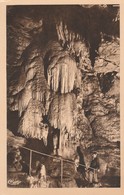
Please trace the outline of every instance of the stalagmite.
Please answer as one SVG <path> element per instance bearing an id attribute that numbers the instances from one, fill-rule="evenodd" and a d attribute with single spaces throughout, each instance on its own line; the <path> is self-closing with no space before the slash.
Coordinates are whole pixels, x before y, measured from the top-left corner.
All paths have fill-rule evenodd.
<path id="1" fill-rule="evenodd" d="M 57 149 L 58 143 L 58 137 L 59 136 L 55 135 L 53 137 L 53 151 L 54 155 L 57 155 L 58 153 L 58 147 Z"/>
<path id="2" fill-rule="evenodd" d="M 46 128 L 43 128 L 42 133 L 43 141 L 45 146 L 47 146 L 47 143 L 48 131 L 49 133 L 48 129 L 48 125 L 46 124 L 43 126 Z"/>

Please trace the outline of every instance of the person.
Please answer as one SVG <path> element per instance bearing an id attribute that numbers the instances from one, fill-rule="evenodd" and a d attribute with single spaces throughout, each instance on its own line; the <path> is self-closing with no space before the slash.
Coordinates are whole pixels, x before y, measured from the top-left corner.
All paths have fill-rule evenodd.
<path id="1" fill-rule="evenodd" d="M 36 161 L 36 175 L 38 179 L 38 187 L 45 187 L 47 183 L 46 180 L 46 169 L 44 164 L 42 164 L 38 161 Z"/>
<path id="2" fill-rule="evenodd" d="M 79 157 L 79 166 L 77 167 L 77 171 L 80 172 L 84 179 L 85 177 L 86 165 L 84 160 L 84 156 L 81 150 L 80 146 L 78 146 L 77 149 L 77 153 Z"/>
<path id="3" fill-rule="evenodd" d="M 41 165 L 40 161 L 36 161 L 35 168 L 36 166 L 36 169 L 32 169 L 31 174 L 30 176 L 30 173 L 27 177 L 27 181 L 28 183 L 30 188 L 38 188 L 39 187 L 39 183 L 40 175 L 39 177 L 40 173 Z"/>
<path id="4" fill-rule="evenodd" d="M 89 185 L 90 187 L 94 185 L 92 184 L 98 184 L 98 174 L 100 166 L 99 161 L 99 159 L 97 155 L 97 152 L 94 152 L 92 156 L 92 158 L 89 169 Z"/>
<path id="5" fill-rule="evenodd" d="M 86 165 L 84 160 L 84 156 L 81 150 L 80 146 L 78 146 L 77 149 L 77 155 L 75 159 L 75 169 L 78 174 L 76 177 L 77 177 L 76 180 L 77 186 L 79 187 L 83 187 L 87 186 L 87 182 L 86 171 Z"/>
<path id="6" fill-rule="evenodd" d="M 15 161 L 14 164 L 14 166 L 17 172 L 23 171 L 22 170 L 22 166 L 20 162 L 19 161 Z"/>
<path id="7" fill-rule="evenodd" d="M 41 164 L 40 161 L 36 161 L 36 174 L 39 179 L 39 177 L 41 168 Z"/>
<path id="8" fill-rule="evenodd" d="M 21 153 L 18 147 L 15 151 L 15 161 L 16 161 L 20 162 L 22 159 Z"/>
<path id="9" fill-rule="evenodd" d="M 18 172 L 22 171 L 22 167 L 21 162 L 22 158 L 21 153 L 18 147 L 14 152 L 14 159 L 13 164 L 17 172 L 18 170 Z"/>
<path id="10" fill-rule="evenodd" d="M 22 172 L 27 173 L 25 174 L 29 175 L 29 167 L 25 161 L 24 160 L 21 162 L 22 168 Z"/>
<path id="11" fill-rule="evenodd" d="M 41 164 L 40 177 L 41 179 L 41 176 L 43 180 L 46 181 L 46 169 L 44 164 Z"/>
<path id="12" fill-rule="evenodd" d="M 75 171 L 79 171 L 77 169 L 79 166 L 79 156 L 76 156 L 74 160 L 75 166 Z"/>

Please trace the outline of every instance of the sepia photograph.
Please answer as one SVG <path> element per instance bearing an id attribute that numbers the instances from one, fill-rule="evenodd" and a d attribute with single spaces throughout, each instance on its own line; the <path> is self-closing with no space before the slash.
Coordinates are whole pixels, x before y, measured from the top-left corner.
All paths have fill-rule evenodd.
<path id="1" fill-rule="evenodd" d="M 120 149 L 121 138 L 120 140 L 120 4 L 96 4 L 40 5 L 23 5 L 6 5 L 6 89 L 7 93 L 6 102 L 6 111 L 7 115 L 6 126 L 6 158 L 7 188 L 111 188 L 121 188 L 121 169 L 120 164 L 121 160 Z"/>

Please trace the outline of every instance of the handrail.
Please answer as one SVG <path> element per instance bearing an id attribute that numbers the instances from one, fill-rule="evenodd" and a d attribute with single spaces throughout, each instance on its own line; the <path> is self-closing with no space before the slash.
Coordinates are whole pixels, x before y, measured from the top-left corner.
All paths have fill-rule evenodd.
<path id="1" fill-rule="evenodd" d="M 61 186 L 63 183 L 63 164 L 64 160 L 66 162 L 72 163 L 70 164 L 74 164 L 76 163 L 72 160 L 73 161 L 65 159 L 61 156 L 57 157 L 52 155 L 41 152 L 39 152 L 35 150 L 28 148 L 24 146 L 19 146 L 18 144 L 19 147 L 27 150 L 30 152 L 30 156 L 29 159 L 30 157 L 29 162 L 29 175 L 31 176 L 32 165 L 31 167 L 32 163 L 32 154 L 33 152 L 44 156 L 50 157 L 55 159 L 60 160 L 61 166 Z M 97 170 L 91 167 L 88 167 L 88 168 L 84 165 L 80 163 L 78 163 L 78 167 L 79 165 L 85 168 L 85 170 Z M 116 169 L 120 170 L 121 169 L 116 167 Z"/>
<path id="2" fill-rule="evenodd" d="M 43 155 L 49 157 L 56 159 L 61 161 L 62 160 L 66 162 L 68 162 L 72 164 L 75 164 L 75 162 L 70 160 L 64 159 L 62 156 L 56 157 L 55 156 L 44 153 L 40 152 L 37 151 L 23 146 L 19 146 L 22 148 L 26 149 L 35 153 Z M 86 168 L 87 170 L 87 167 L 84 165 L 80 163 L 77 164 L 79 165 Z M 88 166 L 88 169 L 97 170 L 95 168 L 89 167 Z M 119 171 L 120 169 L 116 167 Z"/>
<path id="3" fill-rule="evenodd" d="M 39 152 L 35 150 L 22 146 L 20 146 L 20 147 L 28 150 L 34 152 L 38 154 L 41 154 L 45 156 L 52 157 L 52 158 L 62 160 L 52 155 L 47 154 L 45 153 Z"/>
<path id="4" fill-rule="evenodd" d="M 44 153 L 40 152 L 37 151 L 23 146 L 20 146 L 20 147 L 28 150 L 36 153 L 39 154 L 49 157 L 56 159 L 61 161 L 62 160 L 66 162 L 68 162 L 72 164 L 75 164 L 74 161 L 68 160 L 61 157 L 63 156 L 55 157 L 55 156 Z M 86 169 L 86 166 L 82 164 L 78 163 L 79 165 L 85 167 Z M 87 167 L 94 170 L 97 170 L 91 167 Z M 60 157 L 60 158 L 59 159 L 59 157 Z"/>
<path id="5" fill-rule="evenodd" d="M 66 162 L 68 162 L 72 164 L 75 164 L 74 161 L 68 160 L 63 158 L 62 156 L 56 157 L 55 156 L 44 153 L 40 152 L 37 151 L 23 146 L 20 146 L 20 147 L 28 150 L 36 153 L 39 154 L 53 158 L 61 161 L 61 159 Z M 78 163 L 80 165 L 86 168 L 86 166 L 82 164 Z M 90 167 L 88 168 L 95 169 L 91 167 Z M 60 157 L 62 158 L 59 158 Z"/>

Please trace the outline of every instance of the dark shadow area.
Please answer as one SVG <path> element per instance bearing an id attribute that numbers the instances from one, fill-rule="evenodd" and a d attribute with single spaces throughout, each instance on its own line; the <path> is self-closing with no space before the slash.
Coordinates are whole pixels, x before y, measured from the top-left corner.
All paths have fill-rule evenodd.
<path id="1" fill-rule="evenodd" d="M 19 134 L 17 133 L 18 127 L 19 122 L 18 111 L 12 111 L 8 110 L 7 113 L 7 128 L 12 131 L 14 135 L 15 135 Z"/>
<path id="2" fill-rule="evenodd" d="M 95 5 L 90 8 L 84 7 L 77 5 L 45 5 L 41 6 L 37 5 L 34 6 L 28 5 L 24 6 L 8 6 L 7 9 L 8 12 L 7 17 L 7 24 L 10 25 L 8 24 L 14 25 L 15 21 L 16 21 L 21 17 L 25 16 L 31 18 L 37 22 L 38 20 L 43 19 L 44 23 L 43 27 L 44 35 L 44 40 L 48 39 L 56 39 L 57 36 L 56 31 L 55 23 L 62 21 L 67 25 L 69 30 L 79 34 L 80 36 L 81 34 L 82 39 L 85 39 L 86 43 L 90 44 L 90 57 L 92 64 L 92 66 L 94 66 L 94 62 L 96 55 L 97 57 L 97 52 L 96 52 L 99 46 L 101 39 L 100 33 L 102 32 L 103 34 L 117 36 L 119 37 L 120 33 L 119 26 L 119 22 L 115 20 L 119 7 L 114 7 L 111 5 L 109 5 L 105 8 L 100 7 L 97 5 Z M 10 46 L 9 42 L 8 43 Z"/>
<path id="3" fill-rule="evenodd" d="M 108 92 L 111 88 L 113 84 L 115 75 L 118 73 L 114 71 L 115 72 L 111 72 L 104 74 L 105 73 L 101 73 L 97 74 L 98 79 L 100 84 L 100 87 L 103 94 L 104 92 L 104 94 Z"/>

